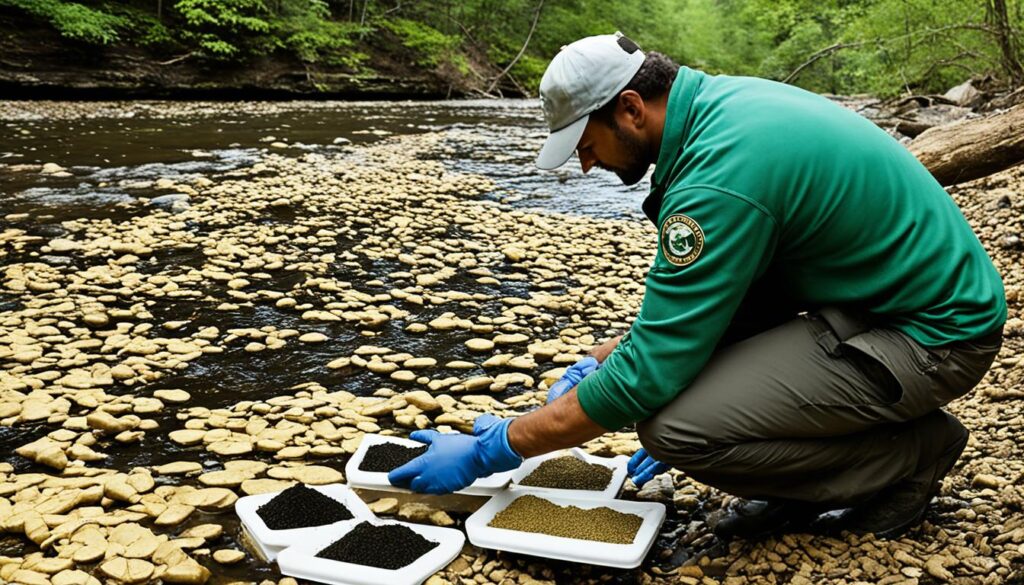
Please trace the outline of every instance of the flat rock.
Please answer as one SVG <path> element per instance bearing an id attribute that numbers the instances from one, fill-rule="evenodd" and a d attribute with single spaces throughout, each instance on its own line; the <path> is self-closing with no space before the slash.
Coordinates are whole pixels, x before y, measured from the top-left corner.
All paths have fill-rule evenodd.
<path id="1" fill-rule="evenodd" d="M 213 552 L 212 557 L 217 563 L 224 564 L 234 564 L 239 562 L 245 558 L 245 553 L 241 551 L 233 549 L 221 549 Z"/>
<path id="2" fill-rule="evenodd" d="M 321 466 L 303 466 L 292 469 L 291 477 L 301 483 L 309 485 L 324 485 L 334 483 L 339 483 L 344 481 L 344 477 L 341 472 L 329 467 Z"/>
<path id="3" fill-rule="evenodd" d="M 369 509 L 375 514 L 380 515 L 391 515 L 397 512 L 399 508 L 399 504 L 398 499 L 385 497 L 368 504 Z"/>
<path id="4" fill-rule="evenodd" d="M 202 471 L 203 467 L 200 463 L 193 461 L 178 461 L 158 466 L 154 468 L 157 473 L 163 475 L 180 475 Z"/>
<path id="5" fill-rule="evenodd" d="M 495 346 L 495 342 L 488 339 L 478 338 L 472 338 L 465 342 L 466 347 L 472 351 L 482 352 L 492 350 Z"/>
<path id="6" fill-rule="evenodd" d="M 247 441 L 236 441 L 226 440 L 224 441 L 217 441 L 208 445 L 206 450 L 224 456 L 231 456 L 247 454 L 253 451 L 253 444 Z"/>
<path id="7" fill-rule="evenodd" d="M 188 446 L 197 444 L 201 442 L 206 434 L 206 431 L 195 429 L 179 429 L 169 433 L 169 438 L 174 442 L 183 445 Z"/>
<path id="8" fill-rule="evenodd" d="M 256 495 L 266 493 L 272 493 L 282 491 L 296 484 L 295 481 L 282 480 L 269 478 L 261 478 L 259 479 L 250 479 L 241 483 L 241 490 L 247 495 Z"/>
<path id="9" fill-rule="evenodd" d="M 191 394 L 186 391 L 178 389 L 162 389 L 154 391 L 153 396 L 165 402 L 172 403 L 184 403 L 191 399 Z"/>
<path id="10" fill-rule="evenodd" d="M 154 572 L 154 565 L 147 561 L 140 559 L 127 559 L 120 557 L 114 557 L 100 565 L 99 570 L 104 574 L 122 583 L 130 584 L 146 582 Z"/>
<path id="11" fill-rule="evenodd" d="M 212 540 L 220 537 L 223 532 L 223 527 L 218 524 L 201 524 L 192 527 L 183 532 L 180 536 L 183 538 L 202 538 L 205 540 Z"/>

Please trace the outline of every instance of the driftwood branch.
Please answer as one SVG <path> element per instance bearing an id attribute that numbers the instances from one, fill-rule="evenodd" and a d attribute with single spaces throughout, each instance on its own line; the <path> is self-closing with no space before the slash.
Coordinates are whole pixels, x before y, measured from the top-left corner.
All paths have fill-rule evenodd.
<path id="1" fill-rule="evenodd" d="M 856 48 L 870 44 L 885 45 L 919 37 L 929 38 L 942 33 L 957 30 L 969 30 L 984 33 L 992 36 L 999 40 L 1001 36 L 1001 31 L 990 25 L 981 23 L 963 23 L 932 28 L 919 29 L 888 38 L 848 42 L 838 42 L 823 48 L 810 55 L 807 59 L 783 79 L 783 83 L 790 83 L 806 69 L 818 61 L 830 56 L 843 49 Z"/>
<path id="2" fill-rule="evenodd" d="M 165 66 L 174 64 L 180 62 L 184 61 L 194 56 L 197 53 L 193 51 L 176 57 L 166 61 L 158 62 L 159 65 Z"/>
<path id="3" fill-rule="evenodd" d="M 948 186 L 980 178 L 1024 162 L 1024 104 L 988 117 L 964 120 L 930 129 L 921 134 L 910 143 L 909 149 L 929 170 L 941 184 Z"/>
<path id="4" fill-rule="evenodd" d="M 827 57 L 840 50 L 848 48 L 860 47 L 868 43 L 865 41 L 849 43 L 836 43 L 820 50 L 811 55 L 807 60 L 791 72 L 783 81 L 783 83 L 790 83 L 805 69 L 821 59 Z"/>
<path id="5" fill-rule="evenodd" d="M 540 0 L 534 12 L 532 23 L 527 36 L 522 46 L 517 54 L 507 66 L 494 78 L 485 93 L 492 93 L 498 83 L 511 69 L 522 56 L 525 52 L 527 48 L 538 23 L 541 11 L 545 0 Z"/>

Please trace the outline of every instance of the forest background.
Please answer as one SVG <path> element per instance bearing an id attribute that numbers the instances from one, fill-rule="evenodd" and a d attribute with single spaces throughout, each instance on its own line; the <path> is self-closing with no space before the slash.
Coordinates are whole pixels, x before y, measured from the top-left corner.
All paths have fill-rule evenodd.
<path id="1" fill-rule="evenodd" d="M 644 1 L 552 0 L 161 0 L 0 0 L 0 24 L 6 23 L 8 48 L 28 44 L 25 22 L 51 31 L 63 44 L 62 53 L 79 58 L 132 51 L 165 68 L 183 64 L 209 71 L 249 67 L 269 59 L 288 62 L 304 72 L 310 92 L 330 91 L 326 73 L 356 80 L 376 77 L 382 68 L 401 78 L 403 68 L 430 76 L 458 95 L 533 95 L 547 63 L 562 45 L 584 36 L 622 30 L 646 49 L 662 51 L 682 63 L 714 73 L 752 75 L 783 80 L 820 93 L 889 95 L 939 93 L 970 78 L 1010 87 L 1024 84 L 1024 0 L 650 0 Z"/>

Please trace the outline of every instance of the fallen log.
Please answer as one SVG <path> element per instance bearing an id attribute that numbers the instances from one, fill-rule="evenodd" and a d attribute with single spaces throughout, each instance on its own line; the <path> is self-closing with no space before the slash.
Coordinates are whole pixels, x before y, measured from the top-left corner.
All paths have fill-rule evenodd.
<path id="1" fill-rule="evenodd" d="M 964 120 L 932 128 L 923 132 L 909 144 L 909 149 L 929 170 L 942 185 L 949 186 L 986 176 L 1024 162 L 1024 105 L 1018 105 L 1011 109 L 988 117 Z"/>

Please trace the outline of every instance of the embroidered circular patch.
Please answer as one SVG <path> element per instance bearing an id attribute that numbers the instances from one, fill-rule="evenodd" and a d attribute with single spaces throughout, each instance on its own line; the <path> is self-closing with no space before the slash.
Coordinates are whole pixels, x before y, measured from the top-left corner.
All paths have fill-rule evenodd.
<path id="1" fill-rule="evenodd" d="M 680 214 L 669 216 L 661 226 L 661 242 L 664 255 L 669 262 L 677 266 L 684 267 L 693 263 L 700 255 L 704 246 L 704 235 L 702 230 L 696 222 L 687 216 Z"/>

